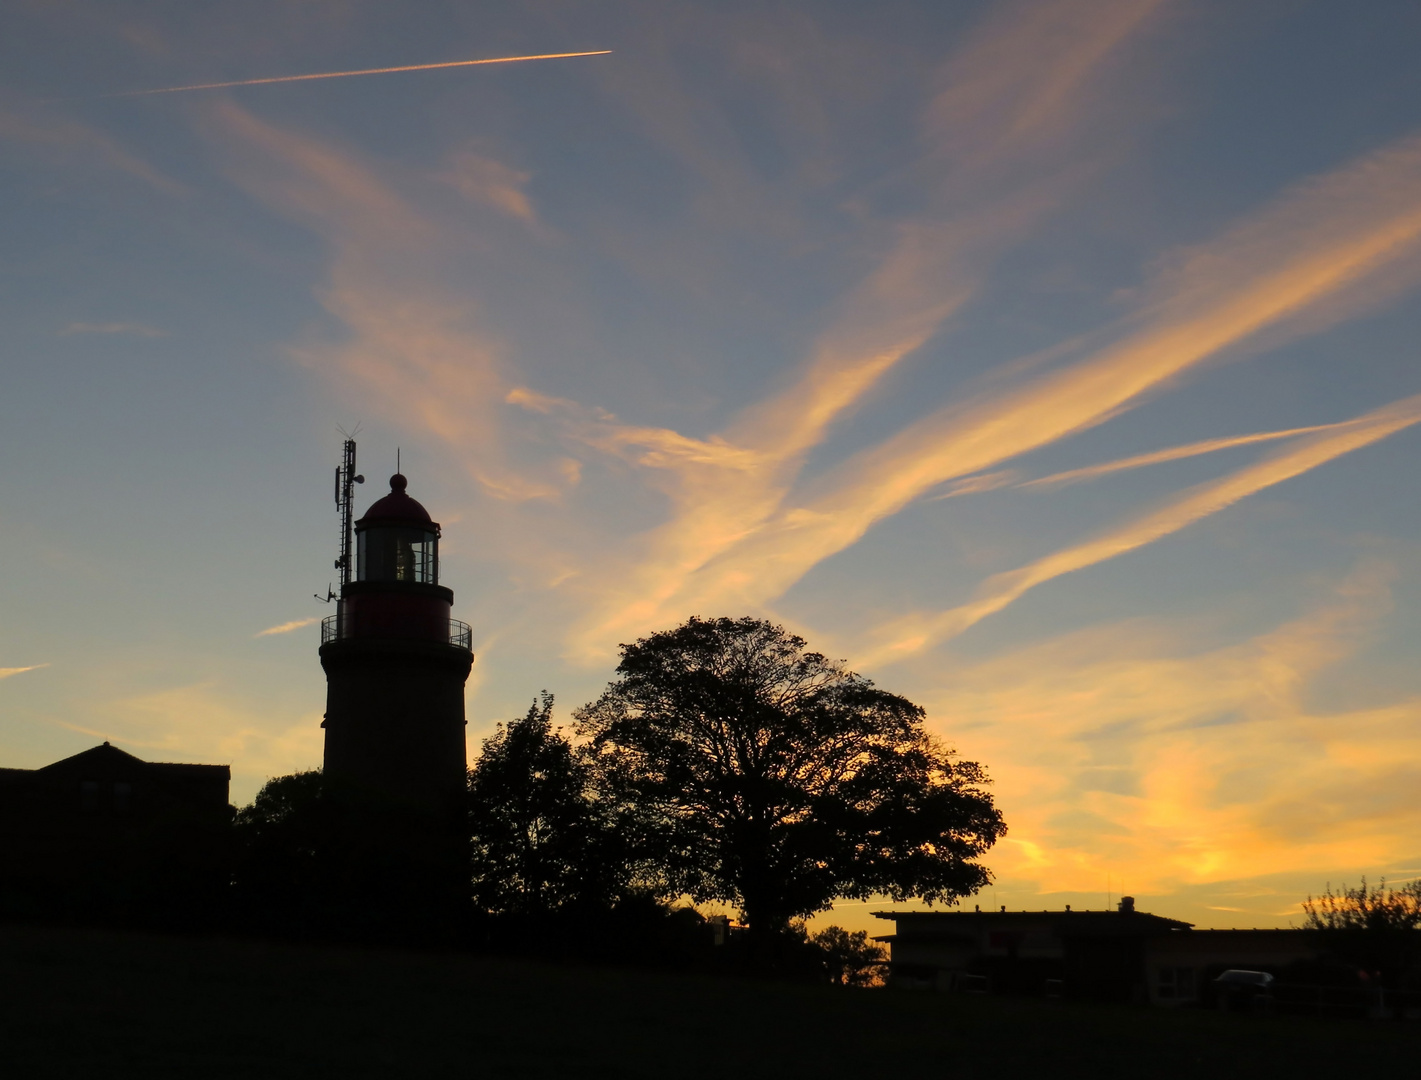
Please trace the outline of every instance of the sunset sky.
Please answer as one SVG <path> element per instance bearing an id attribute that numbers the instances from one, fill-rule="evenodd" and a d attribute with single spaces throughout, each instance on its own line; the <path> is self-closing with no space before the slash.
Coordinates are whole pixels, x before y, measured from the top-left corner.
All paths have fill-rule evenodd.
<path id="1" fill-rule="evenodd" d="M 411 491 L 444 526 L 443 573 L 478 655 L 467 693 L 470 749 L 547 688 L 563 721 L 612 677 L 618 644 L 697 616 L 763 615 L 928 710 L 931 729 L 988 770 L 1011 832 L 986 859 L 998 882 L 974 902 L 1014 908 L 1099 908 L 1126 891 L 1143 909 L 1209 926 L 1283 926 L 1326 884 L 1421 875 L 1421 8 L 1414 0 L 1023 0 L 1019 2 L 263 2 L 200 4 L 11 0 L 0 36 L 0 316 L 0 765 L 35 768 L 106 740 L 149 760 L 231 763 L 234 802 L 247 803 L 266 778 L 320 764 L 324 686 L 317 625 L 340 535 L 330 487 L 344 429 L 360 428 L 358 511 L 385 492 L 399 447 Z M 596 55 L 138 94 L 205 84 L 603 50 Z M 877 904 L 841 907 L 832 921 L 864 927 Z"/>

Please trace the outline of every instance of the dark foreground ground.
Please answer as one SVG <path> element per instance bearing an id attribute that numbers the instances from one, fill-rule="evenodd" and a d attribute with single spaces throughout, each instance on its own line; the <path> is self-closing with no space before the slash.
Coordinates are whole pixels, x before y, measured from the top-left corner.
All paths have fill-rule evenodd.
<path id="1" fill-rule="evenodd" d="M 1416 1065 L 1421 1025 L 1312 1021 L 1028 1000 L 843 990 L 722 978 L 543 965 L 467 957 L 0 926 L 0 1077 L 35 1077 L 457 1077 L 686 1077 L 973 1077 L 988 1078 L 1321 1077 Z"/>

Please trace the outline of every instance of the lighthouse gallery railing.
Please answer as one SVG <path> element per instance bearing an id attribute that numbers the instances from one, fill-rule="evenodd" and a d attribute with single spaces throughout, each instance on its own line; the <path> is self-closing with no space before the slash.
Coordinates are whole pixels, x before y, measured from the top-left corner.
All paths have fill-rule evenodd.
<path id="1" fill-rule="evenodd" d="M 342 615 L 337 614 L 326 617 L 321 623 L 321 644 L 326 644 L 351 637 L 350 620 L 344 619 Z M 472 650 L 472 633 L 469 625 L 459 620 L 450 618 L 448 622 L 448 635 L 447 640 L 449 644 L 465 650 Z"/>

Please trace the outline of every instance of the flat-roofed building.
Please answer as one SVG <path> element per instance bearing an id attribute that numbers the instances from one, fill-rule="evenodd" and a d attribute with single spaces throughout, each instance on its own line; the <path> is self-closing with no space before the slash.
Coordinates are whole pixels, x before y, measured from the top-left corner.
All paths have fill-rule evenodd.
<path id="1" fill-rule="evenodd" d="M 1159 936 L 1188 931 L 1191 924 L 1135 910 L 1132 898 L 1124 898 L 1116 911 L 952 911 L 876 912 L 874 916 L 895 921 L 895 933 L 874 939 L 891 945 L 890 981 L 891 985 L 949 990 L 978 988 L 998 992 L 1037 993 L 1056 988 L 1080 996 L 1130 1000 L 1148 994 L 1145 959 L 1148 942 Z"/>
<path id="2" fill-rule="evenodd" d="M 1290 965 L 1319 958 L 1323 950 L 1314 933 L 1303 930 L 1200 930 L 1183 921 L 1137 911 L 1132 897 L 1124 897 L 1115 911 L 954 911 L 874 912 L 876 917 L 894 921 L 895 933 L 874 938 L 891 946 L 890 985 L 912 988 L 1018 993 L 1064 993 L 1077 996 L 1178 1005 L 1208 1000 L 1211 980 L 1230 967 L 1282 974 Z"/>

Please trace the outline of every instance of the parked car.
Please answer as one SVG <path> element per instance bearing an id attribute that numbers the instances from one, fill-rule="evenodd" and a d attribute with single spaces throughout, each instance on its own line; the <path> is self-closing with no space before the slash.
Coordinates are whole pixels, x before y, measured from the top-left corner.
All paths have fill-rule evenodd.
<path id="1" fill-rule="evenodd" d="M 1272 1001 L 1272 986 L 1276 978 L 1268 972 L 1240 969 L 1228 969 L 1213 980 L 1214 997 L 1220 1009 L 1226 1011 L 1260 1011 L 1268 1008 Z"/>

